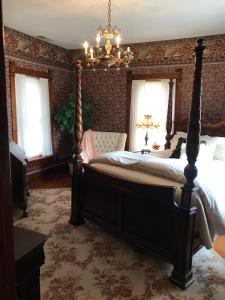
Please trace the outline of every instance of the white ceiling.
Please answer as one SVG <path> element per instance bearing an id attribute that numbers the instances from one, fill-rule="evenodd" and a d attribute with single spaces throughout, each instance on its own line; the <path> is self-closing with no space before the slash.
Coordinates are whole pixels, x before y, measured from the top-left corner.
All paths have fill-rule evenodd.
<path id="1" fill-rule="evenodd" d="M 153 41 L 218 34 L 225 34 L 225 0 L 112 0 L 112 25 L 116 25 L 121 28 L 122 32 L 123 43 L 127 43 Z M 94 41 L 95 31 L 98 26 L 107 24 L 107 6 L 108 0 L 3 0 L 3 13 L 4 25 L 8 26 L 33 36 L 41 35 L 51 39 L 54 44 L 70 49 L 75 48 L 80 48 L 85 40 L 92 42 Z"/>

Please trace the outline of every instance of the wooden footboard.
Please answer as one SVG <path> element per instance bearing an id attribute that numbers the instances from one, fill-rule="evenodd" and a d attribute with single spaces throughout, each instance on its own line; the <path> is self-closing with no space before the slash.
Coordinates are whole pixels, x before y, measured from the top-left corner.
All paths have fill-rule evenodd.
<path id="1" fill-rule="evenodd" d="M 170 186 L 146 185 L 132 182 L 116 178 L 99 171 L 88 165 L 84 165 L 84 173 L 82 179 L 82 216 L 109 229 L 119 236 L 123 238 L 139 248 L 143 248 L 147 251 L 156 253 L 171 262 L 175 262 L 176 248 L 179 208 L 174 201 L 176 187 Z"/>

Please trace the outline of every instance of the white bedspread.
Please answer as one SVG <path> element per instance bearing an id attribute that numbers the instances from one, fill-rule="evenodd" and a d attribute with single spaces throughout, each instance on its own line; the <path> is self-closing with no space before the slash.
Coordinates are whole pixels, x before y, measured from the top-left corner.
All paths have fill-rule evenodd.
<path id="1" fill-rule="evenodd" d="M 195 181 L 195 185 L 199 188 L 197 193 L 193 195 L 193 203 L 198 209 L 198 216 L 200 219 L 200 233 L 202 241 L 207 248 L 212 247 L 212 240 L 215 235 L 225 235 L 225 185 L 224 181 L 225 175 L 225 161 L 220 161 L 212 160 L 214 161 L 197 163 L 198 171 L 198 175 Z M 93 158 L 89 164 L 100 163 L 115 165 L 127 169 L 139 171 L 156 176 L 167 178 L 181 184 L 185 183 L 185 177 L 183 173 L 184 168 L 187 164 L 186 160 L 173 159 L 165 158 L 161 158 L 149 155 L 144 155 L 137 153 L 122 151 L 115 151 L 117 152 L 112 152 Z"/>

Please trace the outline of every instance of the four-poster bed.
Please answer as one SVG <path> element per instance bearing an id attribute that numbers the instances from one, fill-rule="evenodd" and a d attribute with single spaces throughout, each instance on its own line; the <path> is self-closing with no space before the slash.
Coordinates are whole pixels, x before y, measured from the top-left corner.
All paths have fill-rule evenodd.
<path id="1" fill-rule="evenodd" d="M 201 127 L 201 85 L 202 63 L 204 49 L 203 40 L 199 38 L 197 47 L 195 49 L 196 57 L 192 101 L 188 129 L 186 148 L 188 164 L 185 168 L 184 173 L 186 181 L 182 188 L 181 199 L 179 205 L 175 204 L 174 197 L 177 186 L 166 186 L 150 184 L 148 185 L 137 183 L 111 175 L 106 172 L 97 170 L 93 166 L 87 165 L 82 165 L 81 149 L 82 131 L 81 75 L 81 61 L 76 61 L 76 90 L 77 96 L 75 116 L 75 152 L 73 165 L 72 188 L 72 207 L 70 223 L 74 225 L 78 225 L 83 223 L 85 218 L 104 226 L 131 243 L 148 251 L 159 255 L 173 264 L 174 268 L 171 275 L 171 281 L 182 288 L 186 288 L 193 281 L 192 266 L 192 257 L 195 252 L 203 246 L 199 238 L 199 232 L 195 228 L 196 207 L 192 207 L 191 198 L 196 189 L 194 184 L 194 180 L 197 175 L 196 160 L 198 155 Z M 166 149 L 170 146 L 169 136 L 171 129 L 171 119 L 167 123 L 167 138 Z M 168 110 L 169 115 L 171 111 L 171 104 L 169 101 Z M 176 129 L 180 128 L 181 124 L 175 124 Z M 172 91 L 172 82 L 170 82 L 171 89 Z"/>

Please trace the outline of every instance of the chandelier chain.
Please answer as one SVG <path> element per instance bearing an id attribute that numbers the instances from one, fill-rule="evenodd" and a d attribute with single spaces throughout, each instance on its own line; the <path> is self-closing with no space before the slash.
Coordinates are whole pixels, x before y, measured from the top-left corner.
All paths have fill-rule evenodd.
<path id="1" fill-rule="evenodd" d="M 108 28 L 111 28 L 111 0 L 109 0 L 108 3 Z"/>

